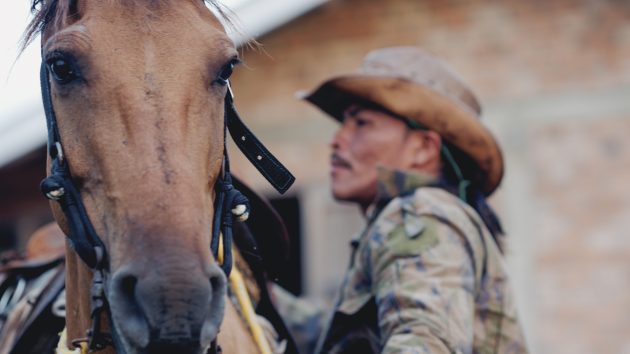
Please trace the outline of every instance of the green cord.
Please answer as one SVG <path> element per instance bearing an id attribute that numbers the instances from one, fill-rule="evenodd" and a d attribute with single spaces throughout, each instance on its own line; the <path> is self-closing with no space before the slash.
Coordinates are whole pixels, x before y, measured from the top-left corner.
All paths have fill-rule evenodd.
<path id="1" fill-rule="evenodd" d="M 449 149 L 443 144 L 441 146 L 441 151 L 448 161 L 452 167 L 459 181 L 458 184 L 458 193 L 460 199 L 467 203 L 466 190 L 470 185 L 471 183 L 469 180 L 465 179 L 461 170 L 455 160 Z M 418 122 L 414 121 L 414 120 L 401 117 L 402 120 L 407 123 L 410 128 L 416 130 L 426 130 L 428 129 Z"/>
<path id="2" fill-rule="evenodd" d="M 459 180 L 458 185 L 458 191 L 460 199 L 467 203 L 466 190 L 470 184 L 470 181 L 464 178 L 462 172 L 451 153 L 449 149 L 442 143 L 441 151 L 448 161 L 452 167 L 458 180 Z"/>
<path id="3" fill-rule="evenodd" d="M 426 130 L 426 127 L 415 121 L 410 119 L 402 118 L 407 125 L 412 129 L 417 130 Z"/>

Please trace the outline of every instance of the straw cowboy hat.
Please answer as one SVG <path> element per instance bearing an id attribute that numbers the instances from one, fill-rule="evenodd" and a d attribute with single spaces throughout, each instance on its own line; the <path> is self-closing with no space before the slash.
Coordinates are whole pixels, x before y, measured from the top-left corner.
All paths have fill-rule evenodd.
<path id="1" fill-rule="evenodd" d="M 485 195 L 490 195 L 498 186 L 502 178 L 504 170 L 502 154 L 497 142 L 487 128 L 482 125 L 479 119 L 481 108 L 475 96 L 454 71 L 441 61 L 416 47 L 396 47 L 374 50 L 365 57 L 362 66 L 357 73 L 339 76 L 329 79 L 313 91 L 301 96 L 340 122 L 343 118 L 343 111 L 352 103 L 370 103 L 375 104 L 394 114 L 435 132 L 469 156 L 478 166 L 485 178 L 481 187 Z"/>

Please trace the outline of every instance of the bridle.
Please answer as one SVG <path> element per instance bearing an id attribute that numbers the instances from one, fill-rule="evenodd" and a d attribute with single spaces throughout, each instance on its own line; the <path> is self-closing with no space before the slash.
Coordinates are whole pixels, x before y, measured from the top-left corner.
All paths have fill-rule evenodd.
<path id="1" fill-rule="evenodd" d="M 92 225 L 78 190 L 74 184 L 67 160 L 64 155 L 51 95 L 48 68 L 44 61 L 40 68 L 40 84 L 48 132 L 48 143 L 47 148 L 51 162 L 50 174 L 41 183 L 41 189 L 46 197 L 59 203 L 68 223 L 70 245 L 80 258 L 93 272 L 93 280 L 91 288 L 91 315 L 92 325 L 87 335 L 88 346 L 90 350 L 100 350 L 111 344 L 112 340 L 111 336 L 100 331 L 100 315 L 103 310 L 109 311 L 104 289 L 104 272 L 109 266 L 106 248 Z M 210 247 L 216 260 L 219 255 L 219 245 L 222 236 L 223 251 L 221 267 L 225 274 L 229 275 L 232 265 L 232 227 L 235 217 L 237 221 L 245 221 L 249 214 L 249 204 L 246 197 L 233 187 L 226 142 L 228 130 L 235 143 L 247 158 L 279 193 L 285 193 L 295 180 L 294 176 L 282 165 L 243 123 L 234 107 L 232 90 L 228 82 L 228 90 L 224 102 L 224 131 L 223 162 L 221 174 L 215 185 L 214 217 Z"/>

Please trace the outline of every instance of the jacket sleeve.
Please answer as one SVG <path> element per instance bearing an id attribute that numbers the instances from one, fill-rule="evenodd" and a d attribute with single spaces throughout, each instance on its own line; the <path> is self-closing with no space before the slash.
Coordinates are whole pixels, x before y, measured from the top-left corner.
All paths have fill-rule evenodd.
<path id="1" fill-rule="evenodd" d="M 324 310 L 315 304 L 306 299 L 297 297 L 292 294 L 275 283 L 271 283 L 269 288 L 273 301 L 274 305 L 281 316 L 298 347 L 298 353 L 313 353 L 318 338 L 322 330 L 324 319 Z"/>
<path id="2" fill-rule="evenodd" d="M 467 250 L 465 237 L 453 226 L 435 217 L 429 215 L 419 216 L 410 216 L 403 222 L 380 235 L 376 235 L 379 245 L 372 248 L 372 276 L 378 311 L 378 317 L 383 353 L 471 353 L 473 340 L 474 298 L 475 275 L 471 253 Z M 374 232 L 378 233 L 380 228 L 376 227 Z"/>

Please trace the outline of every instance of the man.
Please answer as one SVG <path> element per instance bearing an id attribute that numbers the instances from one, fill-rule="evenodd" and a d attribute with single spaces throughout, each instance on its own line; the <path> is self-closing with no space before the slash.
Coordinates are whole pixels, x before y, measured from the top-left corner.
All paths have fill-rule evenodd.
<path id="1" fill-rule="evenodd" d="M 336 199 L 356 203 L 366 216 L 367 224 L 363 232 L 352 244 L 351 263 L 341 287 L 333 313 L 317 343 L 316 352 L 335 353 L 527 353 L 502 258 L 499 238 L 502 234 L 500 223 L 485 200 L 500 184 L 503 173 L 502 155 L 495 139 L 479 121 L 480 107 L 474 95 L 452 70 L 420 49 L 412 47 L 378 49 L 368 54 L 359 73 L 329 79 L 304 98 L 342 123 L 332 141 L 331 173 L 333 194 Z"/>

